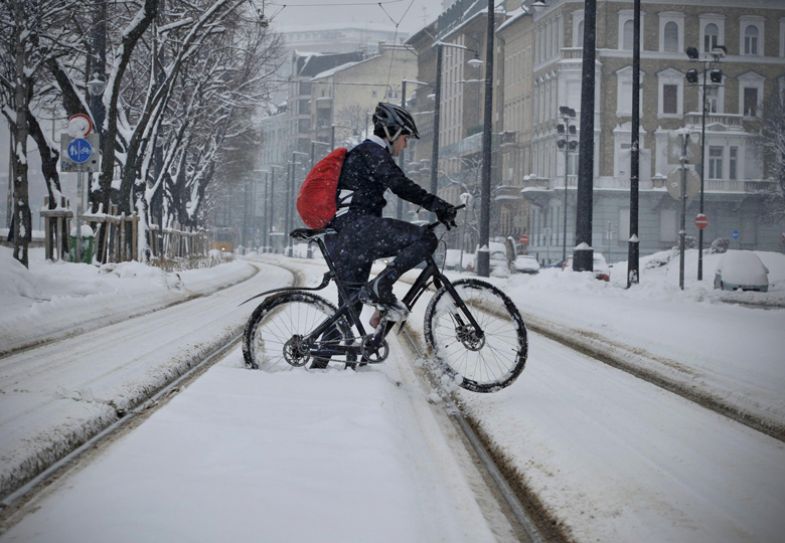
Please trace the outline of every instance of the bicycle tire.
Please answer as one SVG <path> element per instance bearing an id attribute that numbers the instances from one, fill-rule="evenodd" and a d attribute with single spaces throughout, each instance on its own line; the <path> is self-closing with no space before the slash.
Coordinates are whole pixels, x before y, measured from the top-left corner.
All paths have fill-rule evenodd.
<path id="1" fill-rule="evenodd" d="M 243 336 L 242 350 L 246 368 L 270 371 L 281 371 L 294 369 L 298 366 L 289 363 L 284 355 L 284 344 L 296 334 L 301 335 L 308 334 L 326 319 L 336 313 L 337 309 L 332 303 L 313 293 L 300 291 L 293 291 L 276 294 L 264 300 L 253 312 L 246 325 Z M 340 342 L 346 346 L 353 341 L 351 328 L 343 317 L 335 323 L 340 335 Z M 312 368 L 325 368 L 329 361 L 322 359 L 314 359 L 310 357 L 304 364 Z M 350 364 L 356 360 L 355 355 L 347 354 L 345 360 L 334 360 Z"/>
<path id="2" fill-rule="evenodd" d="M 426 341 L 432 358 L 444 373 L 448 382 L 453 382 L 464 389 L 481 393 L 495 392 L 512 384 L 522 372 L 526 364 L 528 348 L 527 335 L 525 324 L 516 306 L 502 291 L 490 284 L 476 279 L 462 279 L 455 282 L 453 286 L 483 330 L 485 336 L 480 340 L 466 338 L 462 331 L 474 329 L 459 326 L 455 316 L 465 313 L 454 302 L 452 296 L 445 286 L 440 288 L 432 298 L 426 310 L 424 328 Z M 463 321 L 468 322 L 464 316 Z"/>

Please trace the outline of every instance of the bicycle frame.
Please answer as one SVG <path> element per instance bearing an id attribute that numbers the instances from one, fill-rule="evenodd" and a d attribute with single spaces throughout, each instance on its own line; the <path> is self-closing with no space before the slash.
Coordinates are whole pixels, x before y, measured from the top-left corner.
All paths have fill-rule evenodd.
<path id="1" fill-rule="evenodd" d="M 330 278 L 334 278 L 340 297 L 343 302 L 334 315 L 326 319 L 303 339 L 306 343 L 315 343 L 317 339 L 342 318 L 346 318 L 357 331 L 362 339 L 370 337 L 370 344 L 363 342 L 359 345 L 338 345 L 310 350 L 312 357 L 327 358 L 337 355 L 352 354 L 363 357 L 370 352 L 375 352 L 382 346 L 385 338 L 395 326 L 396 322 L 382 321 L 372 336 L 368 336 L 360 319 L 360 314 L 355 312 L 353 308 L 358 302 L 358 293 L 354 293 L 351 297 L 347 297 L 343 285 L 339 279 L 322 239 L 316 239 L 330 271 L 325 275 L 322 285 L 308 290 L 319 290 L 327 286 Z M 483 331 L 451 283 L 442 273 L 431 255 L 426 260 L 426 266 L 416 279 L 402 300 L 410 311 L 432 282 L 437 289 L 445 287 L 463 314 L 481 337 Z M 455 317 L 459 325 L 465 325 L 460 316 L 456 314 Z"/>

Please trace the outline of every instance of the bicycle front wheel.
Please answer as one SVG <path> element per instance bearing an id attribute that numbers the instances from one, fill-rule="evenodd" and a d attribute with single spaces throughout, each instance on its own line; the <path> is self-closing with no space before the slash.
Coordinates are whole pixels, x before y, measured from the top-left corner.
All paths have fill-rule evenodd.
<path id="1" fill-rule="evenodd" d="M 458 300 L 447 286 L 442 287 L 431 299 L 425 315 L 425 338 L 432 355 L 450 381 L 465 389 L 476 392 L 494 392 L 510 385 L 524 369 L 527 357 L 527 335 L 525 325 L 516 306 L 502 291 L 487 283 L 474 279 L 461 279 L 452 284 Z M 470 314 L 479 326 L 479 330 L 471 323 Z"/>
<path id="2" fill-rule="evenodd" d="M 295 291 L 277 294 L 268 298 L 255 309 L 245 328 L 242 348 L 246 366 L 252 369 L 261 369 L 267 371 L 279 371 L 290 370 L 296 367 L 325 368 L 331 358 L 313 358 L 311 351 L 338 345 L 349 345 L 352 341 L 351 329 L 344 318 L 340 319 L 326 332 L 311 344 L 307 344 L 304 339 L 321 323 L 336 313 L 337 309 L 330 302 L 312 293 Z M 351 363 L 357 358 L 351 354 L 339 356 L 339 362 Z"/>

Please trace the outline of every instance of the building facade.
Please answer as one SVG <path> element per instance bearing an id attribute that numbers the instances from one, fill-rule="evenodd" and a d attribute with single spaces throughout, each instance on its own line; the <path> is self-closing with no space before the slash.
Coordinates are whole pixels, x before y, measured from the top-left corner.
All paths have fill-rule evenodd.
<path id="1" fill-rule="evenodd" d="M 678 242 L 680 203 L 667 191 L 667 177 L 678 167 L 681 150 L 678 131 L 686 128 L 692 137 L 687 156 L 700 174 L 703 153 L 705 211 L 710 221 L 704 239 L 733 238 L 735 247 L 779 250 L 783 225 L 764 220 L 764 195 L 775 187 L 768 174 L 759 133 L 767 102 L 785 88 L 785 6 L 775 1 L 730 2 L 714 0 L 687 3 L 647 2 L 641 12 L 639 222 L 641 255 L 669 248 Z M 574 245 L 577 152 L 567 158 L 557 147 L 560 106 L 568 106 L 578 112 L 574 123 L 579 126 L 583 32 L 583 2 L 551 1 L 543 7 L 532 7 L 528 10 L 529 26 L 533 42 L 532 98 L 533 126 L 529 177 L 522 196 L 531 203 L 529 216 L 530 250 L 544 260 L 555 260 L 562 242 L 565 183 L 567 199 L 567 247 Z M 593 246 L 612 261 L 626 259 L 629 234 L 629 210 L 633 19 L 632 2 L 618 1 L 597 3 L 594 162 Z M 687 236 L 698 236 L 692 220 L 698 212 L 698 196 L 689 200 Z M 704 90 L 706 95 L 705 141 L 701 147 L 702 105 Z M 717 83 L 703 84 L 703 70 L 709 75 L 716 69 Z M 698 70 L 698 82 L 688 82 L 687 74 L 690 69 Z M 690 47 L 697 49 L 697 59 L 691 59 L 685 52 Z"/>

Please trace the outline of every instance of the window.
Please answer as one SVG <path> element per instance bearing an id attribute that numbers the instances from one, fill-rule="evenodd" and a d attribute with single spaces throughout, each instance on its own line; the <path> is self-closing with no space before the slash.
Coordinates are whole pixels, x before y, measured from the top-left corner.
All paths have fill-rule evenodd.
<path id="1" fill-rule="evenodd" d="M 684 13 L 664 11 L 658 14 L 659 24 L 659 51 L 664 52 L 674 53 L 682 55 L 684 51 L 683 41 Z"/>
<path id="2" fill-rule="evenodd" d="M 705 88 L 702 86 L 698 89 L 701 94 L 705 91 L 706 105 L 706 110 L 710 113 L 724 113 L 724 83 L 718 84 L 708 84 Z"/>
<path id="3" fill-rule="evenodd" d="M 659 94 L 658 99 L 658 116 L 681 116 L 683 111 L 683 74 L 675 69 L 667 69 L 657 74 Z"/>
<path id="4" fill-rule="evenodd" d="M 663 38 L 663 50 L 667 52 L 680 52 L 679 41 L 679 28 L 677 23 L 673 21 L 669 21 L 664 25 Z"/>
<path id="5" fill-rule="evenodd" d="M 630 50 L 633 48 L 634 28 L 634 24 L 633 20 L 628 20 L 623 23 L 622 49 L 626 50 Z"/>
<path id="6" fill-rule="evenodd" d="M 758 27 L 750 25 L 745 28 L 744 35 L 744 45 L 743 50 L 745 55 L 758 55 Z"/>
<path id="7" fill-rule="evenodd" d="M 762 114 L 762 105 L 763 89 L 765 78 L 761 75 L 754 72 L 748 72 L 738 77 L 739 85 L 739 110 L 742 115 L 746 117 L 760 117 Z"/>
<path id="8" fill-rule="evenodd" d="M 743 90 L 743 115 L 749 117 L 753 117 L 757 115 L 757 109 L 758 99 L 757 88 L 751 87 L 745 87 Z"/>
<path id="9" fill-rule="evenodd" d="M 632 112 L 632 68 L 628 66 L 616 72 L 617 80 L 617 116 L 630 116 Z M 643 85 L 644 73 L 640 71 L 639 102 L 639 109 L 642 110 Z"/>
<path id="10" fill-rule="evenodd" d="M 730 146 L 729 149 L 729 179 L 733 180 L 738 179 L 738 146 Z"/>
<path id="11" fill-rule="evenodd" d="M 709 149 L 708 179 L 723 179 L 723 160 L 724 148 L 720 146 L 710 146 Z"/>
<path id="12" fill-rule="evenodd" d="M 699 43 L 702 53 L 709 54 L 715 46 L 719 46 L 726 45 L 725 40 L 725 16 L 720 14 L 701 14 L 699 17 L 699 33 L 700 39 Z"/>
<path id="13" fill-rule="evenodd" d="M 618 25 L 618 48 L 625 50 L 632 50 L 633 46 L 634 28 L 634 15 L 633 10 L 620 10 L 618 13 L 619 20 Z M 641 12 L 640 19 L 640 24 L 641 28 L 640 37 L 640 47 L 643 51 L 643 42 L 644 14 Z"/>
<path id="14" fill-rule="evenodd" d="M 579 23 L 578 22 L 576 41 L 576 47 L 583 47 L 584 33 L 584 21 L 581 19 Z"/>
<path id="15" fill-rule="evenodd" d="M 780 43 L 779 46 L 779 57 L 785 57 L 785 17 L 780 19 L 779 26 Z"/>
<path id="16" fill-rule="evenodd" d="M 674 84 L 665 84 L 663 87 L 663 103 L 662 112 L 666 114 L 678 114 L 678 86 Z"/>
<path id="17" fill-rule="evenodd" d="M 706 24 L 704 31 L 704 52 L 711 52 L 713 48 L 719 45 L 719 29 L 717 25 L 713 23 Z"/>
<path id="18" fill-rule="evenodd" d="M 743 15 L 740 19 L 740 39 L 739 48 L 740 54 L 747 55 L 765 55 L 764 46 L 764 21 L 763 17 L 756 15 Z"/>

